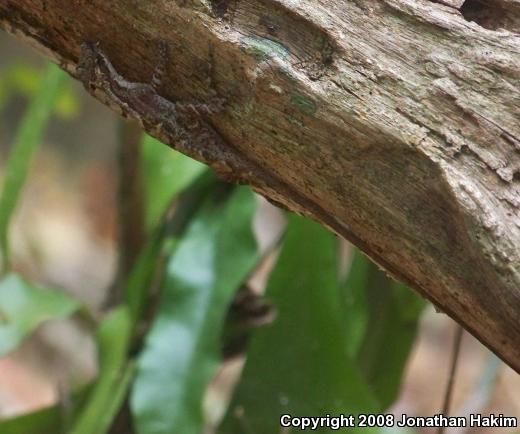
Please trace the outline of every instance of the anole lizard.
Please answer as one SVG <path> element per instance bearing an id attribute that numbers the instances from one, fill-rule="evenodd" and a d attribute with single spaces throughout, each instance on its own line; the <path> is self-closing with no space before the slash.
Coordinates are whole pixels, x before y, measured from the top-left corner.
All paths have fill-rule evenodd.
<path id="1" fill-rule="evenodd" d="M 155 133 L 159 138 L 180 150 L 212 165 L 223 177 L 232 170 L 225 162 L 234 156 L 226 150 L 227 144 L 209 122 L 209 117 L 223 109 L 224 99 L 216 96 L 209 99 L 207 103 L 195 102 L 174 102 L 162 96 L 159 91 L 169 57 L 165 43 L 161 42 L 159 46 L 159 62 L 150 83 L 134 82 L 129 81 L 119 74 L 107 56 L 103 53 L 98 44 L 83 43 L 77 70 L 78 77 L 88 91 L 95 94 L 101 90 L 102 99 L 108 99 L 110 104 L 117 106 L 124 116 L 138 120 L 144 128 Z"/>

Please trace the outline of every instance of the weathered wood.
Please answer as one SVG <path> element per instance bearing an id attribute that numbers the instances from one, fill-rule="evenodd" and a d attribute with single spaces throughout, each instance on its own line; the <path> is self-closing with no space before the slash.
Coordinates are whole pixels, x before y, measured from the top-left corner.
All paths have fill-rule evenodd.
<path id="1" fill-rule="evenodd" d="M 226 99 L 225 111 L 211 116 L 211 123 L 222 139 L 207 145 L 180 141 L 137 107 L 126 107 L 126 113 L 140 118 L 149 132 L 213 166 L 216 171 L 236 180 L 252 184 L 259 192 L 290 208 L 316 219 L 356 244 L 394 276 L 408 283 L 463 325 L 513 367 L 520 372 L 520 48 L 518 0 L 495 0 L 491 3 L 509 11 L 505 17 L 476 0 L 435 2 L 426 0 L 184 0 L 168 1 L 90 0 L 3 0 L 0 4 L 0 19 L 6 29 L 36 44 L 75 76 L 82 41 L 97 42 L 119 73 L 128 81 L 149 82 L 158 59 L 157 40 L 166 41 L 172 56 L 160 94 L 170 101 L 211 98 L 211 80 L 219 96 Z M 97 96 L 113 106 L 118 100 L 96 89 Z"/>

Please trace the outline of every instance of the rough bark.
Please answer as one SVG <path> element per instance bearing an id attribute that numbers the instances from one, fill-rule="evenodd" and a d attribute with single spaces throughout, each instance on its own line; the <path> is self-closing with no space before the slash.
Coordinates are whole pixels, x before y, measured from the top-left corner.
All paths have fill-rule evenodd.
<path id="1" fill-rule="evenodd" d="M 495 0 L 481 3 L 477 0 L 300 0 L 110 0 L 1 0 L 0 20 L 5 28 L 37 45 L 75 76 L 82 41 L 97 42 L 119 73 L 128 81 L 149 82 L 158 59 L 156 40 L 165 41 L 172 55 L 160 93 L 169 101 L 210 99 L 210 80 L 219 96 L 225 99 L 224 110 L 209 117 L 221 140 L 192 144 L 177 140 L 167 128 L 161 128 L 139 107 L 123 107 L 127 114 L 140 118 L 147 130 L 181 150 L 212 165 L 217 172 L 252 185 L 257 191 L 293 210 L 315 218 L 355 244 L 397 278 L 406 282 L 467 328 L 519 372 L 520 368 L 520 38 L 520 0 Z M 112 106 L 122 102 L 97 90 L 96 95 Z"/>

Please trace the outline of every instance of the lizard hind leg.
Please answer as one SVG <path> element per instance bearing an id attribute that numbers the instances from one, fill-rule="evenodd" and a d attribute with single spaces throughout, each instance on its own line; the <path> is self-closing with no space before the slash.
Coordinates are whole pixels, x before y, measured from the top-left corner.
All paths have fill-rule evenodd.
<path id="1" fill-rule="evenodd" d="M 177 103 L 176 108 L 178 115 L 183 118 L 185 124 L 188 130 L 195 130 L 199 128 L 201 120 L 201 113 L 199 110 L 199 104 L 195 103 Z"/>

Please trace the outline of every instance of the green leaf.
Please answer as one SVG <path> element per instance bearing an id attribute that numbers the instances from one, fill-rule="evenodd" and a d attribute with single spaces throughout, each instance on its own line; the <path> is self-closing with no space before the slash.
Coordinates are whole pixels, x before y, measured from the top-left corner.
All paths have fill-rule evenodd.
<path id="1" fill-rule="evenodd" d="M 131 405 L 138 434 L 169 434 L 173 433 L 198 434 L 203 426 L 202 399 L 206 388 L 216 371 L 220 357 L 220 339 L 223 324 L 229 304 L 235 292 L 259 260 L 258 247 L 252 232 L 252 221 L 257 206 L 256 199 L 249 189 L 241 187 L 236 189 L 228 200 L 213 194 L 194 219 L 181 240 L 167 267 L 159 313 L 146 340 L 145 347 L 138 363 L 138 371 L 131 398 Z"/>
<path id="2" fill-rule="evenodd" d="M 40 434 L 43 432 L 51 432 L 57 434 L 63 432 L 62 419 L 62 413 L 63 409 L 58 406 L 52 406 L 54 407 L 47 408 L 11 419 L 0 421 L 0 432 L 3 434 Z"/>
<path id="3" fill-rule="evenodd" d="M 11 274 L 0 280 L 0 357 L 16 348 L 21 342 L 46 320 L 67 317 L 79 308 L 79 303 L 62 293 L 37 287 L 28 283 L 17 275 Z"/>
<path id="4" fill-rule="evenodd" d="M 129 313 L 127 308 L 121 307 L 110 313 L 100 326 L 97 332 L 99 375 L 96 381 L 84 407 L 78 417 L 70 434 L 103 434 L 107 432 L 125 397 L 128 387 L 133 376 L 133 364 L 127 360 L 132 326 Z"/>
<path id="5" fill-rule="evenodd" d="M 212 172 L 207 169 L 185 189 L 179 197 L 173 218 L 166 218 L 155 228 L 141 252 L 125 285 L 124 295 L 125 303 L 129 307 L 134 328 L 139 321 L 147 303 L 152 282 L 162 264 L 161 257 L 171 237 L 178 237 L 185 229 L 188 223 L 205 198 L 212 190 L 217 182 Z M 169 250 L 173 252 L 173 247 L 170 243 Z"/>
<path id="6" fill-rule="evenodd" d="M 164 212 L 171 202 L 173 198 L 195 180 L 206 168 L 204 165 L 168 147 L 150 136 L 144 135 L 142 146 L 143 178 L 144 189 L 146 200 L 146 226 L 149 230 L 155 227 Z"/>
<path id="7" fill-rule="evenodd" d="M 166 229 L 164 224 L 155 230 L 141 251 L 131 271 L 125 284 L 124 293 L 125 304 L 128 306 L 134 328 L 140 319 L 145 307 L 154 276 L 159 266 L 161 255 L 166 239 Z"/>
<path id="8" fill-rule="evenodd" d="M 71 408 L 60 403 L 36 411 L 0 421 L 0 433 L 5 434 L 40 434 L 44 433 L 63 434 L 67 433 L 67 421 L 69 417 L 74 415 L 84 402 L 90 387 L 86 386 L 72 396 Z"/>
<path id="9" fill-rule="evenodd" d="M 135 375 L 135 364 L 133 361 L 129 361 L 123 368 L 122 366 L 120 372 L 113 382 L 113 386 L 110 393 L 110 397 L 106 401 L 106 407 L 97 414 L 99 418 L 96 424 L 96 430 L 90 432 L 95 433 L 103 434 L 108 432 L 115 419 L 119 413 L 128 395 L 129 390 Z M 98 402 L 102 402 L 101 398 Z"/>
<path id="10" fill-rule="evenodd" d="M 149 136 L 145 135 L 142 144 L 143 180 L 146 193 L 146 210 L 147 228 L 151 232 L 148 240 L 141 252 L 125 284 L 124 295 L 125 302 L 129 307 L 134 327 L 138 324 L 150 293 L 150 286 L 161 264 L 162 252 L 168 240 L 167 227 L 176 227 L 169 230 L 170 236 L 177 235 L 183 231 L 195 211 L 200 205 L 204 198 L 215 185 L 216 181 L 214 176 L 207 167 L 175 151 Z M 172 199 L 179 195 L 176 204 L 174 219 L 165 218 L 165 212 L 170 205 Z"/>
<path id="11" fill-rule="evenodd" d="M 362 336 L 356 331 L 356 349 L 358 363 L 367 381 L 371 384 L 372 388 L 383 408 L 387 408 L 396 398 L 399 391 L 404 367 L 416 335 L 418 320 L 424 306 L 424 301 L 407 287 L 392 280 L 374 264 L 364 257 L 359 256 L 354 261 L 354 265 L 365 273 L 365 279 L 359 281 L 360 288 L 351 288 L 356 297 L 364 300 L 353 303 L 346 315 L 355 318 L 362 318 L 362 324 L 356 328 L 351 322 L 350 330 L 363 330 Z M 362 312 L 355 313 L 356 309 Z"/>
<path id="12" fill-rule="evenodd" d="M 347 326 L 347 347 L 350 355 L 356 359 L 366 379 L 371 385 L 382 407 L 386 408 L 394 401 L 399 391 L 403 370 L 416 335 L 417 324 L 425 302 L 405 286 L 394 281 L 357 250 L 354 253 L 350 269 L 344 287 L 344 315 Z"/>
<path id="13" fill-rule="evenodd" d="M 0 432 L 3 434 L 40 434 L 43 432 L 52 432 L 59 433 L 63 432 L 61 422 L 62 424 L 61 418 L 62 412 L 59 406 L 52 406 L 54 407 L 47 408 L 11 419 L 0 421 Z"/>
<path id="14" fill-rule="evenodd" d="M 346 325 L 347 340 L 346 342 L 349 353 L 352 358 L 356 356 L 362 343 L 369 320 L 368 303 L 366 295 L 366 290 L 372 269 L 370 262 L 355 248 L 349 270 L 344 287 L 344 318 Z"/>
<path id="15" fill-rule="evenodd" d="M 230 434 L 280 432 L 280 415 L 302 416 L 368 412 L 377 412 L 380 408 L 360 370 L 348 353 L 345 343 L 347 335 L 345 330 L 341 305 L 341 290 L 337 277 L 337 241 L 333 235 L 313 222 L 292 216 L 279 259 L 269 281 L 266 294 L 278 310 L 277 318 L 273 324 L 257 331 L 251 340 L 244 371 L 223 426 L 219 432 Z"/>
<path id="16" fill-rule="evenodd" d="M 57 98 L 67 75 L 55 65 L 49 64 L 45 72 L 38 92 L 34 97 L 18 129 L 13 147 L 10 152 L 5 171 L 5 176 L 2 193 L 0 200 L 0 247 L 2 251 L 3 271 L 6 272 L 9 268 L 8 228 L 10 220 L 18 202 L 21 191 L 25 182 L 30 165 L 32 155 L 41 141 L 42 136 Z"/>

